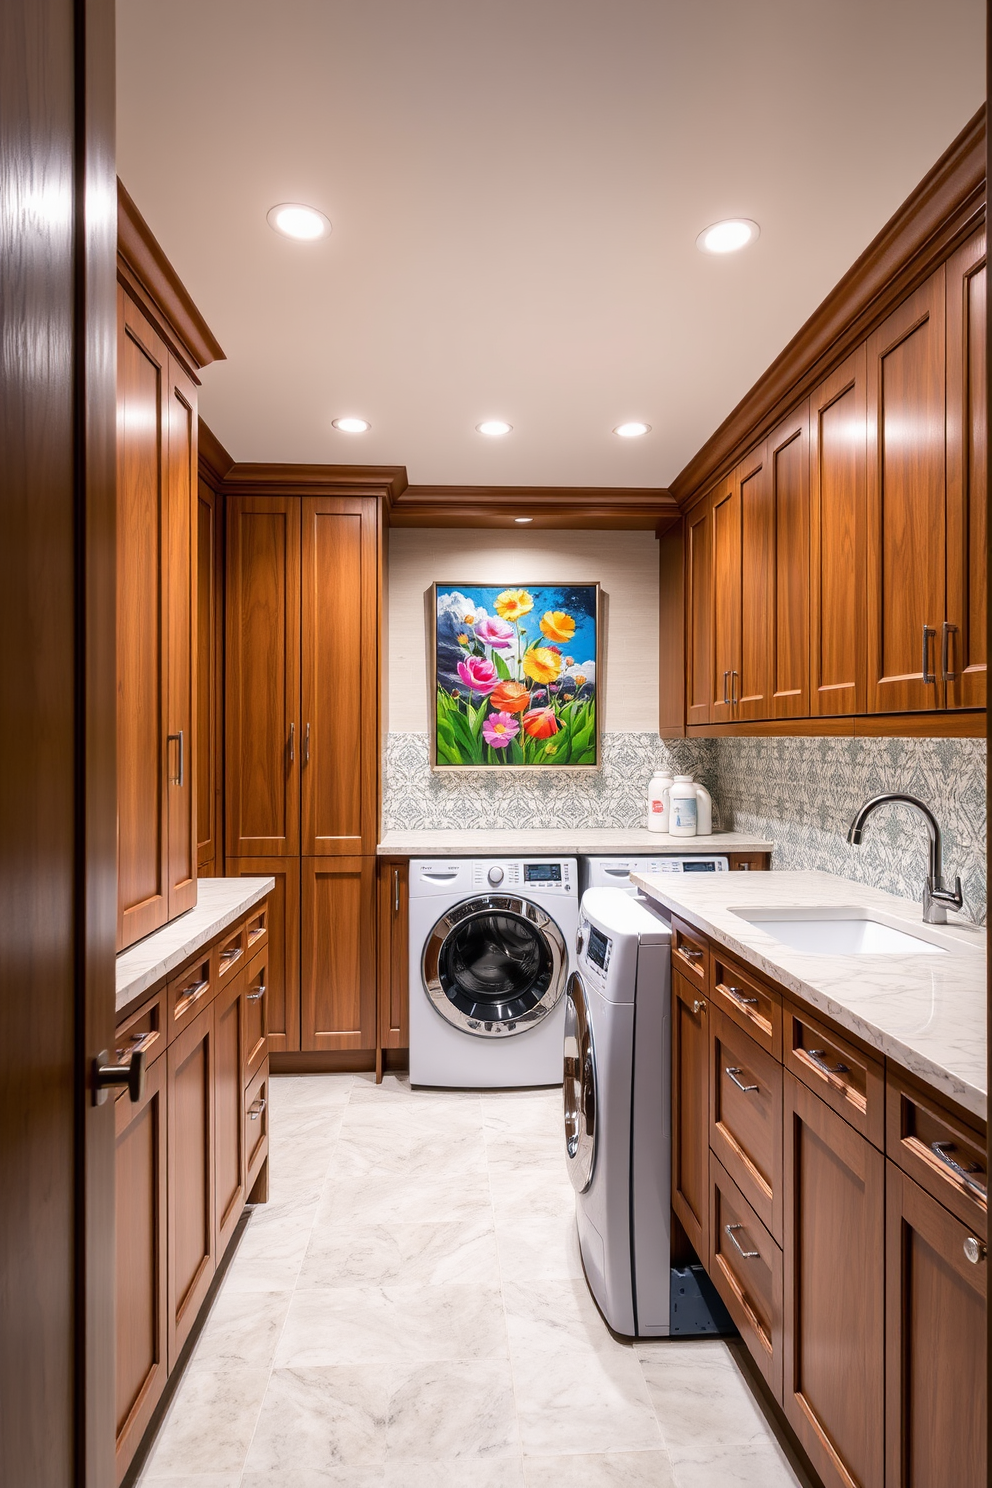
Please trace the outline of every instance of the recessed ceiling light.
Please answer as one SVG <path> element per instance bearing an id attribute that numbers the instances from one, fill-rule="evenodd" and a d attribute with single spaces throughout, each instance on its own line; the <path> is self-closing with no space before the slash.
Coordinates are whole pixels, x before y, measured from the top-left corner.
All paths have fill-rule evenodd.
<path id="1" fill-rule="evenodd" d="M 529 516 L 515 517 L 514 520 L 515 522 L 520 524 L 532 522 L 533 518 Z"/>
<path id="2" fill-rule="evenodd" d="M 701 251 L 712 254 L 725 254 L 740 250 L 759 237 L 760 229 L 757 223 L 748 219 L 728 219 L 712 225 L 697 236 L 696 245 Z"/>
<path id="3" fill-rule="evenodd" d="M 371 426 L 369 421 L 355 417 L 343 417 L 332 420 L 332 426 L 340 431 L 352 434 L 360 434 L 368 431 Z"/>
<path id="4" fill-rule="evenodd" d="M 637 421 L 627 422 L 615 427 L 613 431 L 615 434 L 623 438 L 634 438 L 642 436 L 650 432 L 651 426 L 645 423 Z"/>
<path id="5" fill-rule="evenodd" d="M 333 228 L 330 221 L 323 213 L 306 205 L 294 203 L 284 203 L 275 206 L 268 211 L 266 220 L 273 229 L 282 235 L 301 241 L 312 241 L 328 236 Z"/>
<path id="6" fill-rule="evenodd" d="M 476 426 L 477 431 L 484 435 L 492 437 L 499 437 L 511 432 L 512 426 L 505 421 L 493 419 L 484 421 Z"/>

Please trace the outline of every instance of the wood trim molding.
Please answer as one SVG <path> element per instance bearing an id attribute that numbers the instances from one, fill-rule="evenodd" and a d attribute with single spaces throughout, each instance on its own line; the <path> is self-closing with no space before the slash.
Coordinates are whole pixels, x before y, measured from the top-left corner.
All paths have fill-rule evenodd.
<path id="1" fill-rule="evenodd" d="M 672 482 L 671 491 L 682 511 L 688 509 L 713 482 L 721 478 L 758 440 L 849 353 L 855 346 L 985 218 L 986 129 L 984 105 L 748 393 Z"/>
<path id="2" fill-rule="evenodd" d="M 194 372 L 216 361 L 225 360 L 225 354 L 124 186 L 118 178 L 118 274 L 130 289 L 137 290 L 147 309 L 151 311 L 170 341 L 179 343 L 175 348 Z"/>
<path id="3" fill-rule="evenodd" d="M 406 489 L 406 469 L 401 466 L 234 463 L 224 476 L 224 492 L 241 495 L 267 495 L 277 491 L 282 495 L 381 496 L 390 508 L 395 504 L 398 494 Z"/>
<path id="4" fill-rule="evenodd" d="M 233 459 L 217 437 L 201 417 L 198 421 L 198 459 L 200 476 L 216 491 L 220 491 L 223 487 L 226 476 L 234 465 Z"/>
<path id="5" fill-rule="evenodd" d="M 686 736 L 705 738 L 770 736 L 785 737 L 806 736 L 972 738 L 984 738 L 986 733 L 986 710 L 947 710 L 945 711 L 771 720 L 704 725 L 688 725 Z"/>
<path id="6" fill-rule="evenodd" d="M 393 502 L 389 517 L 390 525 L 398 527 L 431 527 L 506 528 L 514 525 L 517 516 L 531 516 L 534 528 L 610 529 L 664 531 L 679 519 L 679 510 L 671 494 L 664 488 L 593 488 L 510 486 L 412 486 L 407 487 Z"/>

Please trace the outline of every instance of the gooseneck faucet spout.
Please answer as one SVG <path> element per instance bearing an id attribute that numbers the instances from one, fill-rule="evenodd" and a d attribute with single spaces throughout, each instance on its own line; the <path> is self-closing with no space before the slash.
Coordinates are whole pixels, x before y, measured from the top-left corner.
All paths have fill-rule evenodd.
<path id="1" fill-rule="evenodd" d="M 888 791 L 872 798 L 861 807 L 850 826 L 847 839 L 851 845 L 860 846 L 864 826 L 869 816 L 880 806 L 891 804 L 903 804 L 914 808 L 924 819 L 927 828 L 929 845 L 928 872 L 923 895 L 923 921 L 932 924 L 946 923 L 947 907 L 960 911 L 963 903 L 960 877 L 955 876 L 954 892 L 944 889 L 942 871 L 942 840 L 939 826 L 931 810 L 924 802 L 909 794 Z"/>

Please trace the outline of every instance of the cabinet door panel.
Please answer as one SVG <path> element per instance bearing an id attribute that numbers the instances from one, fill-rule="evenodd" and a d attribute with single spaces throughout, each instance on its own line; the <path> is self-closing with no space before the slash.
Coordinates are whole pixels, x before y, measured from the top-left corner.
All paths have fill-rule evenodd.
<path id="1" fill-rule="evenodd" d="M 714 692 L 713 667 L 712 517 L 710 497 L 706 497 L 686 518 L 686 600 L 687 604 L 686 665 L 686 724 L 702 724 L 710 721 L 710 707 Z"/>
<path id="2" fill-rule="evenodd" d="M 947 328 L 947 623 L 955 628 L 942 640 L 948 665 L 943 668 L 947 707 L 986 707 L 987 654 L 986 615 L 987 600 L 987 497 L 986 291 L 985 236 L 984 231 L 965 244 L 946 264 Z"/>
<path id="3" fill-rule="evenodd" d="M 217 556 L 219 547 L 219 521 L 218 500 L 211 488 L 201 480 L 198 484 L 196 570 L 197 574 L 196 641 L 196 766 L 195 773 L 198 870 L 205 876 L 217 876 L 223 849 L 218 837 L 219 799 L 218 765 L 220 724 L 220 657 L 217 632 L 218 612 Z"/>
<path id="4" fill-rule="evenodd" d="M 739 490 L 732 476 L 712 497 L 712 517 L 713 668 L 710 722 L 731 722 L 734 715 L 733 703 L 740 665 L 741 579 L 741 527 Z"/>
<path id="5" fill-rule="evenodd" d="M 265 1001 L 265 1024 L 268 1053 L 300 1050 L 300 905 L 301 867 L 299 859 L 273 858 L 228 859 L 226 876 L 239 877 L 272 876 L 276 884 L 268 899 L 268 972 Z"/>
<path id="6" fill-rule="evenodd" d="M 708 1014 L 710 1026 L 710 1114 L 709 1145 L 778 1244 L 782 1238 L 782 1065 L 716 1007 L 711 1005 Z"/>
<path id="7" fill-rule="evenodd" d="M 165 582 L 168 631 L 168 703 L 167 708 L 169 915 L 170 920 L 196 905 L 196 762 L 194 705 L 195 577 L 193 536 L 196 530 L 197 408 L 196 388 L 174 357 L 169 358 L 167 565 Z"/>
<path id="8" fill-rule="evenodd" d="M 214 1217 L 214 1117 L 211 1090 L 214 1074 L 214 1008 L 209 1006 L 175 1038 L 167 1050 L 169 1217 L 168 1289 L 169 1367 L 171 1371 L 208 1290 L 214 1273 L 216 1257 Z"/>
<path id="9" fill-rule="evenodd" d="M 782 1400 L 782 1360 L 783 1260 L 781 1250 L 714 1154 L 710 1153 L 710 1226 L 707 1270 L 778 1402 Z"/>
<path id="10" fill-rule="evenodd" d="M 709 1163 L 708 1130 L 709 1092 L 708 1070 L 709 1062 L 707 1002 L 699 990 L 686 981 L 673 966 L 672 984 L 673 998 L 673 1127 L 672 1164 L 673 1206 L 697 1254 L 702 1257 L 708 1254 Z"/>
<path id="11" fill-rule="evenodd" d="M 867 660 L 865 623 L 867 410 L 866 405 L 866 348 L 862 345 L 813 393 L 810 402 L 810 710 L 813 717 L 865 713 Z"/>
<path id="12" fill-rule="evenodd" d="M 379 1048 L 407 1048 L 409 1041 L 408 1027 L 409 1007 L 408 969 L 409 955 L 408 935 L 409 881 L 408 861 L 392 863 L 379 860 L 379 876 L 378 933 L 379 961 L 378 1000 Z"/>
<path id="13" fill-rule="evenodd" d="M 732 676 L 731 697 L 736 703 L 733 716 L 742 719 L 765 719 L 771 715 L 774 595 L 774 509 L 766 446 L 762 445 L 743 462 L 735 475 L 740 517 L 740 570 L 736 583 L 739 644 L 737 675 Z M 717 582 L 728 585 L 728 594 L 733 591 L 732 540 L 728 531 L 726 541 L 727 573 Z"/>
<path id="14" fill-rule="evenodd" d="M 927 646 L 927 674 L 936 678 L 939 670 L 939 643 L 945 603 L 945 425 L 944 271 L 943 267 L 897 309 L 869 339 L 867 352 L 869 453 L 868 468 L 868 712 L 909 711 L 939 707 L 943 694 L 942 683 L 923 681 L 924 625 L 933 630 Z"/>
<path id="15" fill-rule="evenodd" d="M 246 968 L 217 998 L 214 1004 L 214 1090 L 215 1252 L 218 1259 L 222 1256 L 238 1222 L 245 1200 L 245 1169 L 243 1135 L 243 1105 L 245 1056 Z"/>
<path id="16" fill-rule="evenodd" d="M 304 859 L 302 875 L 302 932 L 301 1047 L 305 1050 L 374 1050 L 376 1035 L 375 938 L 375 858 L 340 859 Z"/>
<path id="17" fill-rule="evenodd" d="M 298 856 L 300 833 L 299 801 L 301 748 L 300 731 L 300 499 L 290 497 L 232 497 L 227 504 L 226 789 L 227 852 L 231 857 Z"/>
<path id="18" fill-rule="evenodd" d="M 771 709 L 763 716 L 779 718 L 809 716 L 809 494 L 808 403 L 780 425 L 767 439 L 774 544 L 772 558 L 772 593 L 769 653 L 771 660 Z M 743 603 L 745 620 L 752 602 L 748 590 L 745 552 Z"/>

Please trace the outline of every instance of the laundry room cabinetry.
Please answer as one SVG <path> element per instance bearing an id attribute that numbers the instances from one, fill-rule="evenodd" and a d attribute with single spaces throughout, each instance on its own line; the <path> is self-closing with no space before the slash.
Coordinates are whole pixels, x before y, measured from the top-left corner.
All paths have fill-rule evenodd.
<path id="1" fill-rule="evenodd" d="M 378 1046 L 380 1051 L 406 1050 L 409 1045 L 409 863 L 406 859 L 380 858 L 378 866 Z M 389 1056 L 380 1056 L 380 1065 Z"/>

